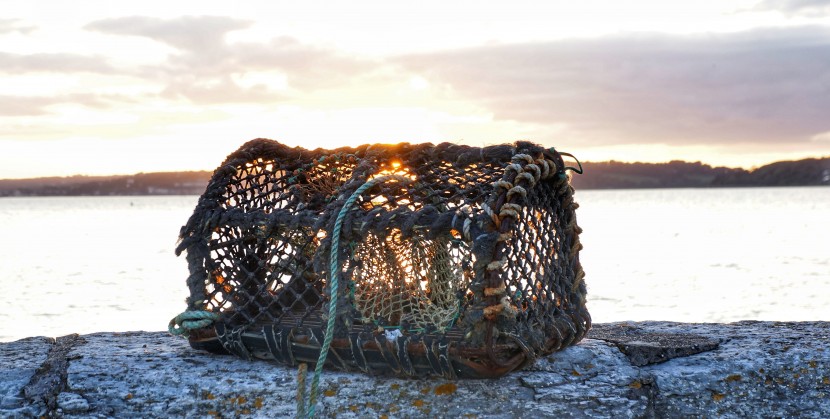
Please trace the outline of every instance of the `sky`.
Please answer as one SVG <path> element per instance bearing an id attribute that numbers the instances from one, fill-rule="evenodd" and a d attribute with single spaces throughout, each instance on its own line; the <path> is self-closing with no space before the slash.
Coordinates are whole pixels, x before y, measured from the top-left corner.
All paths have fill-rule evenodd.
<path id="1" fill-rule="evenodd" d="M 211 170 L 246 140 L 262 137 L 309 148 L 381 142 L 453 142 L 481 146 L 526 139 L 575 154 L 579 159 L 657 162 L 684 160 L 751 169 L 774 161 L 830 156 L 830 0 L 700 1 L 417 1 L 157 1 L 125 2 L 75 0 L 71 1 L 0 1 L 0 178 L 125 174 L 156 171 Z"/>

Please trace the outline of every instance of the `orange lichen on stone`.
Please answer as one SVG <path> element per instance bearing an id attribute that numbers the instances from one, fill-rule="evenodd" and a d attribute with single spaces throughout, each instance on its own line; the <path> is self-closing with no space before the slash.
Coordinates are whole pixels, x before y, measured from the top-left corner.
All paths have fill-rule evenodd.
<path id="1" fill-rule="evenodd" d="M 451 382 L 436 386 L 434 392 L 437 395 L 447 395 L 455 393 L 457 390 L 457 385 Z"/>
<path id="2" fill-rule="evenodd" d="M 739 374 L 734 374 L 727 376 L 725 380 L 727 382 L 738 382 L 742 381 L 742 376 Z"/>
<path id="3" fill-rule="evenodd" d="M 420 389 L 420 393 L 423 394 L 429 394 L 431 390 L 428 386 L 427 388 Z"/>
<path id="4" fill-rule="evenodd" d="M 256 397 L 254 401 L 254 407 L 258 409 L 262 408 L 263 404 L 263 398 L 261 397 Z"/>
<path id="5" fill-rule="evenodd" d="M 390 385 L 390 389 L 394 390 L 398 390 L 400 387 L 400 385 L 396 383 L 394 383 Z"/>
<path id="6" fill-rule="evenodd" d="M 642 383 L 638 380 L 636 380 L 630 384 L 629 387 L 634 389 L 638 389 L 642 388 Z"/>
<path id="7" fill-rule="evenodd" d="M 715 392 L 712 393 L 712 398 L 715 402 L 719 402 L 723 400 L 725 397 L 725 395 L 721 393 Z"/>
<path id="8" fill-rule="evenodd" d="M 420 399 L 416 399 L 412 401 L 412 405 L 416 407 L 423 407 L 424 405 L 424 401 Z"/>
<path id="9" fill-rule="evenodd" d="M 336 391 L 332 389 L 328 389 L 323 392 L 324 396 L 329 397 L 331 397 L 335 395 L 336 393 Z"/>

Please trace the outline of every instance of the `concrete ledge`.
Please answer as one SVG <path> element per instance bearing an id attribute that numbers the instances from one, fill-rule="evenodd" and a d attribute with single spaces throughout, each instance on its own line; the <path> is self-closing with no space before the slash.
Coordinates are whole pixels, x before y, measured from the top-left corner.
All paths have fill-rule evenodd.
<path id="1" fill-rule="evenodd" d="M 659 322 L 599 324 L 581 344 L 537 361 L 532 367 L 496 380 L 447 381 L 379 378 L 353 373 L 325 372 L 321 387 L 323 395 L 317 410 L 325 417 L 467 417 L 490 418 L 531 417 L 714 417 L 830 417 L 830 322 L 744 322 L 728 324 L 690 324 Z M 99 333 L 59 338 L 31 338 L 0 344 L 0 417 L 291 417 L 295 414 L 296 369 L 193 351 L 184 340 L 159 332 Z"/>

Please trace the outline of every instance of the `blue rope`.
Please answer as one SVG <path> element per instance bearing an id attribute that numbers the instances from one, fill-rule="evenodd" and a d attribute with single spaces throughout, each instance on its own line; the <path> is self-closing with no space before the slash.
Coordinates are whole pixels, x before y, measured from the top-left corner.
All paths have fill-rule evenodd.
<path id="1" fill-rule="evenodd" d="M 326 331 L 312 381 L 310 394 L 307 407 L 298 405 L 298 416 L 306 412 L 308 417 L 313 417 L 315 412 L 319 383 L 325 361 L 332 341 L 335 324 L 340 271 L 339 256 L 339 244 L 343 220 L 361 194 L 373 186 L 391 179 L 395 179 L 408 182 L 413 180 L 403 175 L 387 175 L 374 178 L 365 182 L 346 200 L 336 219 L 332 234 L 330 257 L 330 276 L 329 307 Z M 305 373 L 301 369 L 298 390 L 298 396 L 304 392 Z"/>

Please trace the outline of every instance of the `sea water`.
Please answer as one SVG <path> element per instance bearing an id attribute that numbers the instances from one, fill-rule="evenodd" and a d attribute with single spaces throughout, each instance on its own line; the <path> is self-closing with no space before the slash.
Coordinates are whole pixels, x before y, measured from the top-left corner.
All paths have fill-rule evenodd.
<path id="1" fill-rule="evenodd" d="M 585 270 L 589 293 L 588 307 L 595 322 L 635 320 L 666 320 L 690 322 L 726 322 L 744 320 L 828 320 L 830 311 L 830 187 L 807 188 L 688 189 L 577 191 L 578 223 L 583 227 L 581 261 Z M 101 331 L 165 330 L 168 320 L 185 309 L 187 261 L 174 255 L 178 232 L 196 205 L 197 196 L 155 196 L 151 197 L 68 197 L 0 198 L 0 342 L 38 335 L 53 336 Z"/>

